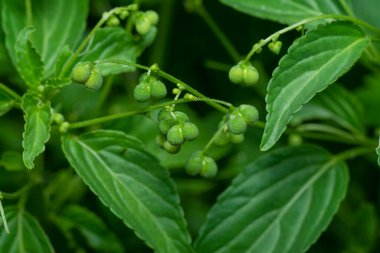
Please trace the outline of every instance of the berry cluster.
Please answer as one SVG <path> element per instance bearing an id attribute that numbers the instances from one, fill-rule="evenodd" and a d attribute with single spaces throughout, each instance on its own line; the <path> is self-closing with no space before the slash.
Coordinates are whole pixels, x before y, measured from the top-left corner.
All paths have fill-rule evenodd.
<path id="1" fill-rule="evenodd" d="M 160 99 L 164 98 L 167 94 L 167 90 L 165 84 L 159 80 L 154 76 L 147 74 L 142 74 L 139 80 L 139 84 L 135 87 L 134 92 L 134 96 L 137 101 L 141 102 L 145 102 L 151 99 L 151 98 L 156 99 Z"/>
<path id="2" fill-rule="evenodd" d="M 194 140 L 198 137 L 199 133 L 198 127 L 194 123 L 190 122 L 189 117 L 185 113 L 178 111 L 171 111 L 169 107 L 169 109 L 161 109 L 158 114 L 158 124 L 160 133 L 156 140 L 159 146 L 164 149 L 168 152 L 173 154 L 179 152 L 182 144 L 186 141 L 190 141 Z"/>
<path id="3" fill-rule="evenodd" d="M 259 112 L 254 106 L 242 104 L 237 108 L 232 109 L 227 115 L 225 120 L 221 122 L 220 126 L 221 130 L 218 133 L 214 142 L 217 145 L 223 146 L 231 142 L 235 144 L 240 143 L 244 140 L 244 134 L 246 130 L 248 125 L 252 125 L 258 120 L 259 116 Z"/>
<path id="4" fill-rule="evenodd" d="M 269 43 L 268 46 L 268 47 L 270 50 L 271 51 L 276 54 L 279 54 L 281 50 L 282 44 L 282 42 L 280 41 L 273 41 Z"/>
<path id="5" fill-rule="evenodd" d="M 229 71 L 229 78 L 231 82 L 248 86 L 252 86 L 252 85 L 256 84 L 259 79 L 259 74 L 257 70 L 254 66 L 252 66 L 250 62 L 245 61 L 241 61 L 236 65 L 232 67 Z"/>
<path id="6" fill-rule="evenodd" d="M 215 176 L 216 175 L 218 170 L 217 165 L 214 159 L 210 157 L 205 155 L 202 151 L 197 151 L 192 155 L 188 161 L 185 166 L 186 172 L 190 175 L 194 175 L 192 176 L 199 174 L 203 177 L 207 178 L 211 178 Z"/>
<path id="7" fill-rule="evenodd" d="M 73 67 L 71 75 L 71 80 L 78 83 L 82 84 L 86 87 L 92 89 L 98 89 L 102 86 L 103 82 L 103 78 L 99 70 L 97 70 L 92 62 L 79 62 Z"/>

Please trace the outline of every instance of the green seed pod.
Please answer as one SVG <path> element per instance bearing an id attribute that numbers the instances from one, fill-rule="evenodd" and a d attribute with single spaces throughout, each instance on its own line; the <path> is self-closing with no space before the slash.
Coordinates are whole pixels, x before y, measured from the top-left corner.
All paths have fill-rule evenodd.
<path id="1" fill-rule="evenodd" d="M 137 19 L 135 25 L 136 30 L 140 35 L 144 35 L 148 33 L 151 28 L 151 24 L 149 19 L 144 15 L 143 15 Z"/>
<path id="2" fill-rule="evenodd" d="M 166 118 L 168 119 L 160 120 L 158 123 L 159 129 L 162 134 L 166 135 L 171 128 L 176 124 L 177 124 L 176 120 L 173 118 Z"/>
<path id="3" fill-rule="evenodd" d="M 231 132 L 228 136 L 229 139 L 231 143 L 236 144 L 242 143 L 244 140 L 244 134 L 231 134 Z"/>
<path id="4" fill-rule="evenodd" d="M 167 94 L 167 90 L 166 87 L 164 83 L 158 80 L 157 80 L 150 82 L 150 93 L 151 97 L 155 98 L 156 99 L 160 99 L 164 98 Z"/>
<path id="5" fill-rule="evenodd" d="M 157 117 L 158 121 L 164 120 L 172 116 L 170 115 L 171 113 L 166 109 L 161 109 L 158 113 Z"/>
<path id="6" fill-rule="evenodd" d="M 244 118 L 241 113 L 237 110 L 234 111 L 228 115 L 227 124 L 228 129 L 230 133 L 235 134 L 240 134 L 244 133 L 247 127 L 247 124 Z"/>
<path id="7" fill-rule="evenodd" d="M 103 78 L 101 74 L 98 70 L 94 69 L 91 72 L 90 76 L 86 82 L 85 81 L 84 86 L 90 89 L 98 89 L 102 86 L 103 82 Z"/>
<path id="8" fill-rule="evenodd" d="M 194 176 L 200 173 L 202 168 L 204 155 L 203 156 L 203 152 L 199 151 L 198 151 L 194 153 L 193 153 L 190 158 L 187 162 L 185 166 L 185 171 L 186 169 L 187 174 Z"/>
<path id="9" fill-rule="evenodd" d="M 179 145 L 184 143 L 184 138 L 182 126 L 181 124 L 176 124 L 172 128 L 171 127 L 167 133 L 167 140 L 170 144 L 175 145 Z"/>
<path id="10" fill-rule="evenodd" d="M 216 176 L 218 170 L 217 165 L 214 159 L 210 157 L 206 156 L 203 159 L 202 163 L 202 167 L 200 173 L 201 176 L 205 178 L 211 178 Z"/>
<path id="11" fill-rule="evenodd" d="M 194 140 L 198 137 L 199 133 L 198 127 L 193 123 L 189 122 L 187 122 L 183 124 L 182 129 L 183 133 L 183 137 L 186 141 L 190 141 Z"/>
<path id="12" fill-rule="evenodd" d="M 259 74 L 256 68 L 251 65 L 247 65 L 243 67 L 243 81 L 245 85 L 251 86 L 257 83 L 259 79 Z"/>
<path id="13" fill-rule="evenodd" d="M 134 98 L 139 102 L 145 102 L 149 100 L 151 96 L 150 91 L 150 86 L 146 83 L 139 83 L 134 89 Z"/>
<path id="14" fill-rule="evenodd" d="M 119 14 L 120 19 L 124 20 L 125 19 L 129 16 L 129 12 L 126 10 L 122 10 Z"/>
<path id="15" fill-rule="evenodd" d="M 71 80 L 78 83 L 85 83 L 90 77 L 93 66 L 92 65 L 90 62 L 79 62 L 73 67 L 71 75 Z"/>
<path id="16" fill-rule="evenodd" d="M 239 112 L 243 115 L 243 116 L 245 120 L 248 125 L 253 125 L 259 118 L 259 113 L 256 107 L 249 105 L 243 104 L 238 107 Z"/>
<path id="17" fill-rule="evenodd" d="M 168 153 L 173 154 L 175 154 L 179 152 L 181 148 L 181 145 L 173 145 L 167 141 L 163 143 L 163 149 L 165 149 Z"/>
<path id="18" fill-rule="evenodd" d="M 157 24 L 159 20 L 159 16 L 155 11 L 151 10 L 147 11 L 145 13 L 146 18 L 149 20 L 151 25 L 155 25 Z"/>
<path id="19" fill-rule="evenodd" d="M 232 67 L 229 71 L 229 78 L 232 83 L 238 84 L 242 82 L 243 80 L 243 69 L 240 63 L 238 63 L 238 64 Z"/>
<path id="20" fill-rule="evenodd" d="M 55 113 L 53 117 L 53 121 L 57 124 L 59 125 L 63 123 L 65 121 L 64 116 L 60 113 Z"/>

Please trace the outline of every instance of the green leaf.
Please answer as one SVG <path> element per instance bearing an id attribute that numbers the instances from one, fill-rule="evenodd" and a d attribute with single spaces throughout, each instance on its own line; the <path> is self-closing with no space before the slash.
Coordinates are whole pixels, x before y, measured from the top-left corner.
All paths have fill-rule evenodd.
<path id="1" fill-rule="evenodd" d="M 156 159 L 145 151 L 139 142 L 121 132 L 100 130 L 78 136 L 66 136 L 62 138 L 64 152 L 71 165 L 106 206 L 108 206 L 114 214 L 123 220 L 126 225 L 134 229 L 137 235 L 145 240 L 147 244 L 158 252 L 182 253 L 191 252 L 190 240 L 174 183 L 170 178 L 168 172 L 160 165 Z"/>
<path id="2" fill-rule="evenodd" d="M 108 229 L 104 223 L 96 214 L 85 208 L 76 205 L 72 205 L 65 208 L 59 216 L 58 218 L 59 226 L 67 231 L 74 230 L 78 230 L 83 236 L 86 240 L 89 246 L 93 249 L 98 252 L 119 253 L 123 253 L 123 248 L 121 244 L 113 233 Z"/>
<path id="3" fill-rule="evenodd" d="M 54 250 L 47 236 L 36 219 L 25 211 L 24 210 L 20 210 L 15 207 L 9 207 L 4 209 L 7 220 L 9 228 L 10 234 L 6 234 L 5 230 L 0 230 L 0 252 L 13 253 L 28 252 L 49 253 L 53 253 Z M 0 219 L 0 226 L 2 225 L 2 221 Z"/>
<path id="4" fill-rule="evenodd" d="M 198 253 L 220 253 L 225 252 L 232 253 L 253 252 L 267 253 L 271 252 L 282 253 L 298 253 L 305 252 L 327 226 L 336 212 L 347 190 L 348 178 L 348 170 L 344 162 L 335 162 L 332 156 L 323 149 L 312 146 L 298 146 L 300 147 L 283 148 L 264 155 L 244 169 L 244 171 L 235 178 L 232 183 L 222 194 L 209 213 L 207 220 L 201 230 L 199 238 L 195 241 L 195 248 Z"/>
<path id="5" fill-rule="evenodd" d="M 28 169 L 32 169 L 34 166 L 33 162 L 36 157 L 45 150 L 45 143 L 49 140 L 50 136 L 50 127 L 52 120 L 52 116 L 50 104 L 42 102 L 39 98 L 32 94 L 27 94 L 23 96 L 21 106 L 24 112 L 25 124 L 25 128 L 23 134 L 23 140 L 22 145 L 24 149 L 23 156 L 23 160 L 25 165 Z"/>
<path id="6" fill-rule="evenodd" d="M 62 48 L 68 45 L 70 49 L 74 49 L 77 45 L 82 36 L 85 27 L 85 23 L 88 12 L 88 0 L 36 0 L 30 1 L 32 4 L 32 23 L 28 23 L 25 2 L 24 0 L 2 0 L 2 24 L 6 37 L 6 45 L 10 56 L 15 66 L 17 66 L 16 53 L 14 46 L 19 32 L 28 25 L 32 25 L 36 29 L 33 35 L 33 43 L 45 64 L 45 77 L 52 75 L 55 71 L 54 67 L 57 59 L 61 52 Z"/>
<path id="7" fill-rule="evenodd" d="M 380 19 L 378 13 L 379 8 L 380 10 L 380 1 L 376 0 L 364 0 L 366 1 L 358 0 L 351 0 L 353 12 L 355 13 L 355 16 L 371 24 L 377 26 L 380 30 Z"/>
<path id="8" fill-rule="evenodd" d="M 300 111 L 295 114 L 291 121 L 293 125 L 298 125 L 305 121 L 316 120 L 330 121 L 335 124 L 358 135 L 363 135 L 364 129 L 364 116 L 362 105 L 349 91 L 339 84 L 335 84 L 330 86 L 322 93 L 317 94 L 308 104 L 304 105 Z"/>
<path id="9" fill-rule="evenodd" d="M 17 38 L 16 45 L 15 45 L 17 61 L 17 69 L 22 77 L 26 84 L 30 87 L 36 88 L 40 84 L 43 77 L 44 67 L 40 56 L 33 47 L 30 41 L 31 34 L 34 32 L 34 28 L 29 26 L 21 30 Z"/>
<path id="10" fill-rule="evenodd" d="M 0 116 L 4 115 L 5 114 L 12 109 L 15 104 L 13 99 L 9 96 L 1 91 L 0 92 Z"/>
<path id="11" fill-rule="evenodd" d="M 94 37 L 90 48 L 85 52 L 83 57 L 78 60 L 81 61 L 91 61 L 109 59 L 128 61 L 132 62 L 136 62 L 137 57 L 152 43 L 156 35 L 157 31 L 155 28 L 150 30 L 148 34 L 140 39 L 137 39 L 120 27 L 105 27 L 107 28 L 102 28 L 97 31 Z M 134 71 L 134 67 L 120 65 L 120 64 L 103 63 L 96 66 L 101 72 L 103 76 L 125 72 Z"/>
<path id="12" fill-rule="evenodd" d="M 267 150 L 275 144 L 285 130 L 294 113 L 301 109 L 302 105 L 306 103 L 317 93 L 325 89 L 339 77 L 351 68 L 361 55 L 367 46 L 369 40 L 357 26 L 344 22 L 334 22 L 329 24 L 320 26 L 315 30 L 309 31 L 306 35 L 295 42 L 289 49 L 288 54 L 281 59 L 279 65 L 275 70 L 267 88 L 268 92 L 266 97 L 267 107 L 267 123 L 265 127 L 261 145 L 261 150 Z"/>
<path id="13" fill-rule="evenodd" d="M 293 24 L 303 19 L 326 14 L 344 14 L 344 11 L 338 1 L 324 0 L 314 1 L 316 0 L 280 0 L 282 1 L 274 0 L 219 0 L 224 4 L 242 12 L 258 18 L 266 19 L 286 24 Z"/>

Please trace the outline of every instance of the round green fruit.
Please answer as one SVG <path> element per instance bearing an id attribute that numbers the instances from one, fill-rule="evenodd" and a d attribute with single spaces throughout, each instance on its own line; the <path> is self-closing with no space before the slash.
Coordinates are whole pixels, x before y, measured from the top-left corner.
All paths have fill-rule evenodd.
<path id="1" fill-rule="evenodd" d="M 185 169 L 188 174 L 193 176 L 199 174 L 201 171 L 203 164 L 203 159 L 204 157 L 203 152 L 199 151 L 198 151 L 194 153 L 193 153 L 189 160 L 187 162 L 185 166 Z"/>
<path id="2" fill-rule="evenodd" d="M 93 66 L 92 65 L 90 62 L 79 62 L 74 66 L 72 70 L 71 77 L 72 81 L 79 83 L 85 83 L 90 77 Z"/>
<path id="3" fill-rule="evenodd" d="M 183 134 L 183 138 L 188 141 L 190 141 L 194 140 L 198 137 L 199 133 L 198 127 L 193 123 L 189 122 L 187 122 L 183 124 L 182 128 Z"/>
<path id="4" fill-rule="evenodd" d="M 134 98 L 139 102 L 145 102 L 149 100 L 151 96 L 150 93 L 150 88 L 148 84 L 146 83 L 139 83 L 134 89 Z"/>
<path id="5" fill-rule="evenodd" d="M 236 110 L 234 111 L 228 115 L 227 123 L 228 131 L 233 134 L 241 134 L 245 132 L 247 127 L 247 125 L 246 121 L 243 116 L 239 111 Z"/>
<path id="6" fill-rule="evenodd" d="M 171 127 L 167 133 L 167 140 L 170 144 L 174 145 L 178 145 L 183 144 L 184 140 L 184 138 L 182 126 L 181 124 L 177 124 L 172 127 L 172 129 Z"/>
<path id="7" fill-rule="evenodd" d="M 151 24 L 149 19 L 144 15 L 143 15 L 137 19 L 135 25 L 136 31 L 141 35 L 146 35 L 149 31 L 151 28 Z"/>
<path id="8" fill-rule="evenodd" d="M 232 67 L 229 71 L 229 78 L 231 82 L 237 84 L 242 82 L 243 80 L 243 69 L 240 63 L 238 63 L 238 64 Z"/>
<path id="9" fill-rule="evenodd" d="M 163 145 L 163 149 L 165 149 L 168 153 L 173 154 L 175 154 L 179 152 L 181 148 L 181 145 L 174 145 L 170 143 L 167 140 Z"/>
<path id="10" fill-rule="evenodd" d="M 259 74 L 256 68 L 249 64 L 249 65 L 244 66 L 243 71 L 243 83 L 249 86 L 251 86 L 257 83 L 259 79 Z"/>
<path id="11" fill-rule="evenodd" d="M 241 113 L 245 120 L 248 125 L 252 125 L 259 120 L 259 113 L 256 107 L 249 105 L 243 104 L 238 107 L 239 112 Z"/>
<path id="12" fill-rule="evenodd" d="M 211 178 L 216 176 L 218 170 L 217 165 L 214 159 L 210 157 L 206 156 L 203 159 L 202 163 L 202 167 L 200 173 L 201 176 L 207 178 Z"/>
<path id="13" fill-rule="evenodd" d="M 150 11 L 146 11 L 145 14 L 146 18 L 149 20 L 151 25 L 155 25 L 158 24 L 159 19 L 159 15 L 157 14 L 158 13 L 152 10 L 148 10 Z"/>
<path id="14" fill-rule="evenodd" d="M 158 80 L 156 80 L 150 83 L 150 93 L 151 97 L 155 98 L 156 99 L 160 99 L 164 98 L 167 94 L 167 90 L 165 84 L 162 82 Z"/>

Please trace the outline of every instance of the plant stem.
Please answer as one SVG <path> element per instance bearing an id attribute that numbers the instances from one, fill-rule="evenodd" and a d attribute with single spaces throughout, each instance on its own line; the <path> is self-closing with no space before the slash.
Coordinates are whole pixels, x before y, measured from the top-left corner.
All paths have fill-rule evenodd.
<path id="1" fill-rule="evenodd" d="M 32 26 L 33 24 L 32 6 L 31 0 L 25 0 L 25 6 L 26 10 L 27 22 L 28 26 Z"/>
<path id="2" fill-rule="evenodd" d="M 0 196 L 0 215 L 2 219 L 4 227 L 6 233 L 8 234 L 10 233 L 9 230 L 6 218 L 3 207 L 1 200 L 2 199 Z"/>
<path id="3" fill-rule="evenodd" d="M 375 151 L 371 148 L 365 147 L 358 147 L 360 148 L 355 148 L 348 150 L 342 152 L 333 156 L 333 158 L 330 162 L 333 164 L 344 160 L 352 159 L 358 156 L 372 152 L 374 152 Z"/>
<path id="4" fill-rule="evenodd" d="M 23 195 L 26 192 L 35 184 L 34 182 L 30 182 L 17 191 L 12 193 L 10 193 L 0 192 L 0 193 L 4 199 L 16 199 Z"/>
<path id="5" fill-rule="evenodd" d="M 230 56 L 234 61 L 235 62 L 237 62 L 241 60 L 241 56 L 231 42 L 223 32 L 209 13 L 203 5 L 202 5 L 197 8 L 196 13 L 201 17 L 202 17 L 207 24 L 218 39 L 222 44 Z"/>
<path id="6" fill-rule="evenodd" d="M 163 108 L 167 106 L 170 106 L 174 104 L 179 104 L 191 102 L 206 102 L 221 103 L 225 104 L 226 102 L 214 99 L 205 98 L 205 99 L 198 98 L 194 100 L 189 100 L 182 98 L 184 99 L 179 99 L 175 101 L 170 101 L 163 103 L 147 107 L 140 110 L 138 110 L 122 113 L 115 114 L 102 117 L 100 117 L 88 120 L 77 122 L 70 124 L 69 129 L 74 129 L 86 127 L 115 120 L 127 117 L 145 113 L 155 109 Z"/>
<path id="7" fill-rule="evenodd" d="M 214 134 L 212 137 L 203 149 L 202 152 L 203 153 L 207 152 L 207 151 L 211 146 L 213 144 L 215 140 L 218 136 L 223 130 L 225 128 L 226 124 L 224 123 Z"/>
<path id="8" fill-rule="evenodd" d="M 22 101 L 21 100 L 21 96 L 16 93 L 16 92 L 9 88 L 5 85 L 2 83 L 0 83 L 0 90 L 4 91 L 6 93 L 12 97 L 18 102 Z"/>
<path id="9" fill-rule="evenodd" d="M 209 98 L 179 79 L 161 70 L 156 70 L 158 71 L 154 72 L 156 74 L 175 84 L 175 85 L 180 84 L 189 92 L 211 106 L 220 111 L 223 113 L 225 113 L 229 110 L 223 106 L 219 103 L 215 102 L 215 100 Z M 149 71 L 149 67 L 144 66 L 136 63 L 120 60 L 114 59 L 109 59 L 105 60 L 101 60 L 95 61 L 96 64 L 105 63 L 111 63 L 123 65 L 130 66 Z"/>
<path id="10" fill-rule="evenodd" d="M 333 19 L 350 21 L 351 22 L 364 27 L 378 34 L 380 34 L 380 30 L 373 26 L 361 20 L 354 17 L 353 17 L 342 15 L 326 14 L 328 15 L 322 15 L 304 19 L 294 24 L 284 28 L 271 35 L 265 39 L 260 41 L 256 44 L 254 45 L 252 49 L 247 56 L 246 55 L 245 61 L 249 61 L 250 59 L 257 50 L 261 48 L 268 43 L 274 38 L 279 36 L 280 35 L 295 29 L 308 23 L 324 19 Z"/>
<path id="11" fill-rule="evenodd" d="M 346 0 L 339 0 L 340 3 L 346 13 L 351 16 L 354 16 L 354 14 L 352 10 L 348 4 Z"/>

